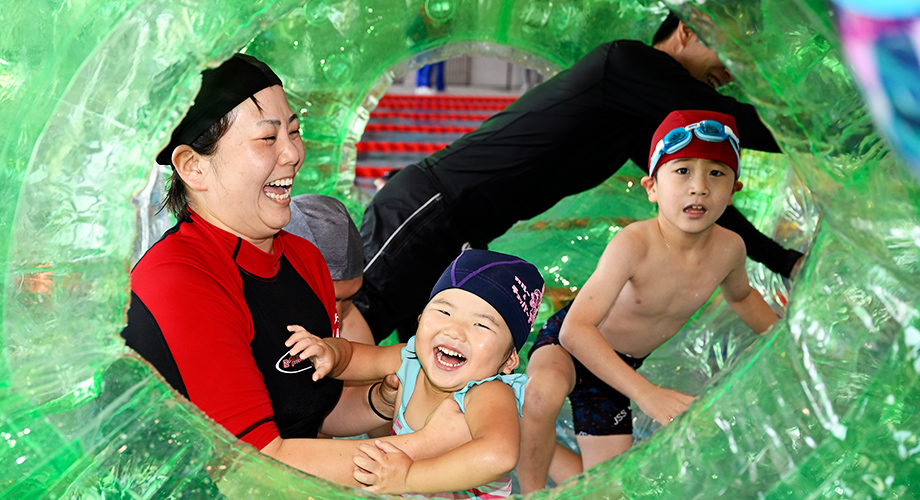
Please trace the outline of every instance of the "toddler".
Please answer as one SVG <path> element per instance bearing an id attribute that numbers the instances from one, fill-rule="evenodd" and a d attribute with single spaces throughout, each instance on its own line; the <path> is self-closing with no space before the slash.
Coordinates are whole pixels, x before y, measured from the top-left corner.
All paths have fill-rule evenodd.
<path id="1" fill-rule="evenodd" d="M 544 282 L 538 270 L 528 262 L 512 256 L 484 250 L 467 250 L 454 260 L 438 280 L 420 317 L 417 332 L 406 344 L 382 347 L 352 343 L 341 338 L 317 338 L 296 325 L 288 328 L 294 333 L 288 341 L 292 355 L 311 360 L 315 368 L 314 380 L 327 376 L 345 380 L 372 380 L 396 371 L 402 385 L 397 396 L 393 432 L 398 436 L 423 428 L 436 410 L 462 412 L 465 428 L 440 429 L 446 434 L 460 434 L 469 440 L 438 456 L 415 460 L 390 442 L 379 440 L 359 444 L 354 478 L 374 493 L 435 495 L 440 498 L 497 498 L 511 495 L 510 471 L 517 465 L 520 442 L 519 418 L 526 375 L 512 373 L 519 362 L 518 353 L 529 335 L 543 296 Z"/>

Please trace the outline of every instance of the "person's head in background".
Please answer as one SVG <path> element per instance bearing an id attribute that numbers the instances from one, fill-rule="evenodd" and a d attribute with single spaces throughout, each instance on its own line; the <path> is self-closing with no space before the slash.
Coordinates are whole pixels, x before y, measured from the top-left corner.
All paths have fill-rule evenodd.
<path id="1" fill-rule="evenodd" d="M 733 76 L 720 60 L 715 51 L 706 46 L 692 30 L 680 20 L 672 11 L 662 23 L 652 39 L 652 46 L 667 53 L 673 57 L 690 72 L 693 77 L 711 86 L 716 89 L 732 81 Z"/>
<path id="2" fill-rule="evenodd" d="M 297 116 L 290 108 L 280 80 L 269 67 L 252 56 L 236 54 L 216 68 L 202 72 L 202 85 L 191 108 L 172 134 L 170 142 L 155 158 L 160 165 L 172 165 L 173 173 L 164 206 L 179 220 L 188 220 L 190 209 L 208 222 L 249 242 L 270 253 L 274 235 L 290 221 L 290 194 L 295 175 L 302 165 L 305 155 Z"/>
<path id="3" fill-rule="evenodd" d="M 343 203 L 333 197 L 316 194 L 304 194 L 293 197 L 291 203 L 291 221 L 284 229 L 288 232 L 306 239 L 318 247 L 323 256 L 332 277 L 336 298 L 336 305 L 340 320 L 343 324 L 342 335 L 350 340 L 373 344 L 373 340 L 351 338 L 344 319 L 352 315 L 361 315 L 353 306 L 352 300 L 363 284 L 364 253 L 362 239 L 356 226 Z"/>

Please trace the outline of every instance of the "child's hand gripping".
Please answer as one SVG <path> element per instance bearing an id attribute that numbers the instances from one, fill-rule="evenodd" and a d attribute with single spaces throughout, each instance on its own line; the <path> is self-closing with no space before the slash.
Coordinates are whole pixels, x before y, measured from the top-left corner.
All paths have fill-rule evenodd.
<path id="1" fill-rule="evenodd" d="M 287 330 L 294 333 L 285 341 L 285 346 L 290 348 L 288 355 L 292 357 L 297 357 L 303 360 L 309 359 L 315 369 L 312 378 L 316 382 L 325 376 L 335 367 L 336 361 L 336 353 L 323 339 L 309 333 L 302 327 L 298 325 L 288 325 Z"/>
<path id="2" fill-rule="evenodd" d="M 653 389 L 645 393 L 643 398 L 635 400 L 640 409 L 653 419 L 658 422 L 663 426 L 667 426 L 675 418 L 686 410 L 689 405 L 693 402 L 695 398 L 674 390 L 652 385 Z"/>
<path id="3" fill-rule="evenodd" d="M 414 463 L 413 459 L 393 444 L 375 439 L 374 446 L 363 442 L 358 448 L 362 452 L 354 456 L 355 469 L 354 474 L 354 479 L 365 485 L 368 491 L 379 494 L 398 494 L 408 492 L 407 478 L 410 467 Z"/>

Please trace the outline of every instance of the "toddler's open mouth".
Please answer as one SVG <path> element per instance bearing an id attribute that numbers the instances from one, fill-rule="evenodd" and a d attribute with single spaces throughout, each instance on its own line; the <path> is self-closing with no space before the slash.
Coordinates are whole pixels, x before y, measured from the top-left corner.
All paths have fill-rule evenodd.
<path id="1" fill-rule="evenodd" d="M 467 358 L 458 352 L 443 346 L 438 346 L 435 350 L 435 355 L 438 362 L 449 369 L 454 369 L 459 367 L 466 363 Z"/>

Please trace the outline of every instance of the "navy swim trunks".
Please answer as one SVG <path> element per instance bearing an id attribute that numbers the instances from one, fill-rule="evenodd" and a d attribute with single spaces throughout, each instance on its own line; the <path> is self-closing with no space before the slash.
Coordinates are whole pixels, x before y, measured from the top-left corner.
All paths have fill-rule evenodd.
<path id="1" fill-rule="evenodd" d="M 575 367 L 576 377 L 575 387 L 569 397 L 572 409 L 575 434 L 585 436 L 596 436 L 632 434 L 633 429 L 630 402 L 628 398 L 599 379 L 573 356 L 572 360 Z M 529 356 L 537 349 L 545 345 L 559 345 L 559 331 L 571 304 L 569 304 L 548 319 L 538 334 Z M 633 369 L 639 369 L 645 358 L 635 358 L 618 352 L 617 354 Z"/>

